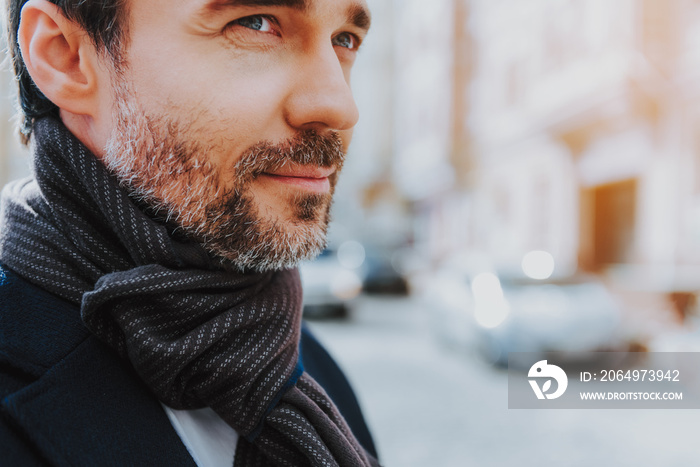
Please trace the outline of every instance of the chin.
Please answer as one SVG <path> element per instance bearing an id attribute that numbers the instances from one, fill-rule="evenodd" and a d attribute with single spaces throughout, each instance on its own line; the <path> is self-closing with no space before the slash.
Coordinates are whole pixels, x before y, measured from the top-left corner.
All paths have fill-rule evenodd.
<path id="1" fill-rule="evenodd" d="M 247 215 L 228 217 L 234 225 L 219 225 L 216 236 L 200 240 L 206 249 L 236 270 L 262 272 L 286 269 L 296 267 L 300 262 L 316 258 L 327 246 L 327 231 L 330 220 L 331 197 L 327 196 L 301 196 L 292 203 L 293 209 L 281 216 L 270 217 L 257 215 L 258 210 L 251 209 L 253 202 L 248 198 Z"/>
<path id="2" fill-rule="evenodd" d="M 326 231 L 319 229 L 290 229 L 296 232 L 282 232 L 276 231 L 276 238 L 271 241 L 258 243 L 255 247 L 247 249 L 233 248 L 210 248 L 211 252 L 218 256 L 235 269 L 242 272 L 248 271 L 261 272 L 266 272 L 287 269 L 296 267 L 300 262 L 316 258 L 326 248 Z"/>

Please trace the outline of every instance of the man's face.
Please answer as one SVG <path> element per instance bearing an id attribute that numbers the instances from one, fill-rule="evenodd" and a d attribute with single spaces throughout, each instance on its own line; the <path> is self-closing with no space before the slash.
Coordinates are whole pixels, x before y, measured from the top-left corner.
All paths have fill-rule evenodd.
<path id="1" fill-rule="evenodd" d="M 112 72 L 115 108 L 112 134 L 103 155 L 106 163 L 131 191 L 185 234 L 242 269 L 270 270 L 288 267 L 317 254 L 324 247 L 331 197 L 358 114 L 349 86 L 350 72 L 358 47 L 369 25 L 365 0 L 140 0 L 131 2 L 129 9 L 128 41 L 123 51 L 123 63 Z"/>

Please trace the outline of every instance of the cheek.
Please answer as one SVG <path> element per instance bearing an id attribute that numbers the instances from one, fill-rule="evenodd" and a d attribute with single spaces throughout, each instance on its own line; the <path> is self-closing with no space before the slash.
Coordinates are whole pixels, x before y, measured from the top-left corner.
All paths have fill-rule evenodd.
<path id="1" fill-rule="evenodd" d="M 234 67 L 232 63 L 213 64 L 206 61 L 195 62 L 190 66 L 184 67 L 157 60 L 144 61 L 142 66 L 134 67 L 140 73 L 132 75 L 134 91 L 145 112 L 166 115 L 197 128 L 206 128 L 217 133 L 224 139 L 252 139 L 254 143 L 263 139 L 278 140 L 283 116 L 283 103 L 288 92 L 289 80 L 283 70 L 267 67 L 247 67 L 245 62 Z"/>

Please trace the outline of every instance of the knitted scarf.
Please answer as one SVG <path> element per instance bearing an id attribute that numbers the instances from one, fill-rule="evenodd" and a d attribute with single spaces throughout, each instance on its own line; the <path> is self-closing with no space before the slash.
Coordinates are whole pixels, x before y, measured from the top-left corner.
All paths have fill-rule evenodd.
<path id="1" fill-rule="evenodd" d="M 366 466 L 378 464 L 360 446 L 332 402 L 316 382 L 298 364 L 302 294 L 297 270 L 242 274 L 226 268 L 197 244 L 172 237 L 167 228 L 144 213 L 98 160 L 55 118 L 45 118 L 34 124 L 34 179 L 11 184 L 4 192 L 0 212 L 0 260 L 24 278 L 79 306 L 84 325 L 131 364 L 159 400 L 175 409 L 191 409 L 209 406 L 240 434 L 234 466 Z"/>

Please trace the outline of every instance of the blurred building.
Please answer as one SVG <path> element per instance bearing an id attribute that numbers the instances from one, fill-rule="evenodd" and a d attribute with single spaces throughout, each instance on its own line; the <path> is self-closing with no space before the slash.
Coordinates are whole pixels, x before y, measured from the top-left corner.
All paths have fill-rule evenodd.
<path id="1" fill-rule="evenodd" d="M 527 2 L 499 2 L 473 1 L 470 21 L 477 50 L 474 79 L 469 85 L 473 96 L 470 123 L 480 164 L 477 191 L 488 207 L 482 205 L 481 216 L 495 216 L 482 224 L 505 223 L 501 238 L 491 239 L 501 256 L 522 254 L 534 248 L 551 251 L 567 269 L 577 264 L 588 270 L 619 263 L 657 264 L 678 262 L 689 258 L 679 250 L 683 227 L 679 209 L 688 202 L 678 170 L 693 161 L 682 153 L 693 149 L 690 141 L 682 141 L 683 126 L 693 123 L 682 115 L 682 107 L 688 102 L 677 82 L 688 81 L 699 64 L 686 61 L 683 29 L 690 35 L 696 24 L 680 25 L 689 18 L 678 13 L 696 7 L 697 2 L 671 1 L 535 0 Z M 697 255 L 698 242 L 686 242 L 685 247 Z"/>
<path id="2" fill-rule="evenodd" d="M 427 224 L 422 222 L 424 206 L 430 211 L 434 206 L 433 199 L 451 189 L 454 179 L 454 170 L 451 162 L 453 73 L 454 41 L 452 24 L 453 4 L 451 0 L 438 0 L 427 5 L 422 0 L 368 0 L 372 13 L 372 28 L 358 56 L 353 75 L 353 86 L 361 117 L 356 129 L 334 207 L 335 217 L 343 222 L 353 235 L 365 242 L 391 248 L 409 243 L 416 234 L 423 240 Z M 362 203 L 356 211 L 349 207 L 355 199 Z"/>
<path id="3" fill-rule="evenodd" d="M 409 49 L 416 68 L 450 69 L 452 86 L 433 80 L 432 102 L 443 110 L 438 117 L 426 111 L 427 127 L 437 122 L 447 133 L 447 144 L 433 146 L 434 165 L 448 161 L 453 174 L 442 178 L 440 188 L 416 197 L 414 206 L 423 226 L 415 232 L 417 241 L 438 263 L 460 251 L 486 251 L 498 270 L 518 269 L 524 253 L 540 249 L 554 254 L 558 274 L 571 274 L 579 270 L 606 274 L 621 289 L 650 292 L 680 300 L 683 309 L 689 295 L 700 289 L 700 82 L 700 2 L 693 0 L 527 0 L 444 0 L 440 8 L 451 8 L 454 14 L 440 17 L 453 43 L 451 58 L 418 48 Z M 406 116 L 398 114 L 395 123 L 414 140 L 428 131 L 411 128 Z M 415 77 L 410 63 L 399 66 L 396 75 Z M 429 101 L 424 92 L 407 91 L 404 96 Z M 427 155 L 426 145 L 415 144 L 412 150 Z M 415 14 L 417 22 L 431 17 L 423 11 Z M 410 32 L 418 41 L 425 38 L 418 32 Z M 453 106 L 445 106 L 445 93 Z M 426 169 L 424 162 L 414 175 Z M 440 120 L 448 116 L 452 125 Z"/>

